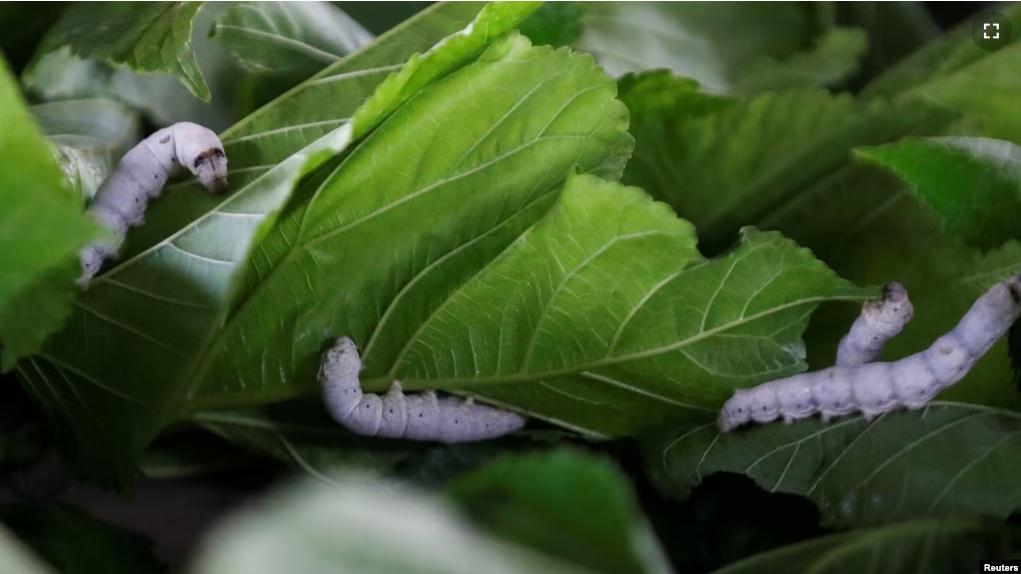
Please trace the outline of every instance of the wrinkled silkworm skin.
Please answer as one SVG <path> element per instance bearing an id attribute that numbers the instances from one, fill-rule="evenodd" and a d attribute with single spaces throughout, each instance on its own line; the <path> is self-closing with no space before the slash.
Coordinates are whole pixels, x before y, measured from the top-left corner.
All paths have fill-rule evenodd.
<path id="1" fill-rule="evenodd" d="M 202 185 L 212 192 L 221 192 L 227 188 L 227 162 L 222 143 L 216 134 L 203 126 L 188 122 L 180 122 L 156 132 L 127 152 L 110 175 L 99 188 L 88 209 L 88 213 L 114 234 L 113 241 L 98 241 L 84 247 L 80 253 L 81 275 L 77 283 L 84 288 L 98 272 L 106 260 L 117 257 L 129 227 L 140 226 L 145 222 L 143 216 L 149 199 L 160 197 L 169 178 L 185 169 L 198 177 Z"/>
<path id="2" fill-rule="evenodd" d="M 350 338 L 342 337 L 324 354 L 319 373 L 325 404 L 332 417 L 350 431 L 359 435 L 450 443 L 486 440 L 506 435 L 523 427 L 527 419 L 515 413 L 476 403 L 470 398 L 461 400 L 450 397 L 439 398 L 432 390 L 405 396 L 398 381 L 394 381 L 389 391 L 384 396 L 362 393 L 359 379 L 361 361 L 355 344 Z"/>
<path id="3" fill-rule="evenodd" d="M 748 389 L 738 389 L 722 408 L 718 421 L 721 432 L 728 432 L 749 422 L 768 423 L 780 418 L 787 424 L 819 413 L 824 424 L 832 418 L 859 411 L 867 421 L 889 411 L 902 408 L 913 410 L 922 408 L 944 389 L 960 381 L 974 365 L 1008 330 L 1021 314 L 1021 274 L 996 285 L 978 299 L 953 330 L 938 338 L 928 349 L 894 362 L 873 362 L 850 366 L 837 366 L 770 382 Z"/>
<path id="4" fill-rule="evenodd" d="M 883 347 L 888 340 L 899 334 L 913 316 L 913 308 L 905 288 L 899 283 L 891 282 L 884 287 L 882 299 L 867 301 L 863 304 L 861 313 L 846 336 L 841 340 L 838 348 L 836 366 L 854 366 L 874 362 L 880 357 Z"/>

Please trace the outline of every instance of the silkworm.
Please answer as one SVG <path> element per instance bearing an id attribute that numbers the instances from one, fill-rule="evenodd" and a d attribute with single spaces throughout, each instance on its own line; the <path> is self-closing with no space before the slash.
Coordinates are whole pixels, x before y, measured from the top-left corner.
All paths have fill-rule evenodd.
<path id="1" fill-rule="evenodd" d="M 322 386 L 325 404 L 332 417 L 350 431 L 361 435 L 449 443 L 476 441 L 494 438 L 513 432 L 524 426 L 526 419 L 519 414 L 477 403 L 470 397 L 462 400 L 451 397 L 439 397 L 432 391 L 404 395 L 399 381 L 395 380 L 384 396 L 363 393 L 359 379 L 362 364 L 355 344 L 349 337 L 341 337 L 324 353 L 319 372 L 319 381 Z"/>
<path id="2" fill-rule="evenodd" d="M 877 300 L 866 301 L 862 306 L 862 311 L 847 334 L 839 343 L 836 362 L 836 366 L 853 366 L 872 362 L 878 359 L 886 342 L 901 332 L 903 328 L 913 317 L 913 308 L 905 288 L 900 283 L 892 282 L 884 286 L 882 297 Z"/>
<path id="3" fill-rule="evenodd" d="M 749 389 L 738 389 L 722 408 L 718 420 L 720 432 L 728 432 L 749 422 L 764 424 L 782 418 L 787 425 L 818 413 L 825 424 L 832 418 L 859 411 L 866 420 L 896 409 L 918 410 L 929 403 L 939 392 L 961 380 L 981 357 L 1002 337 L 1021 314 L 1021 275 L 1017 275 L 993 287 L 979 298 L 954 328 L 940 337 L 927 349 L 894 362 L 872 362 L 855 365 L 841 365 L 765 383 Z"/>
<path id="4" fill-rule="evenodd" d="M 128 228 L 144 224 L 144 213 L 149 199 L 160 197 L 169 178 L 185 169 L 197 176 L 202 185 L 212 192 L 220 192 L 227 188 L 227 161 L 221 141 L 214 132 L 202 126 L 188 122 L 181 122 L 155 132 L 126 153 L 111 174 L 101 185 L 88 208 L 88 213 L 113 234 L 114 239 L 94 242 L 84 247 L 80 253 L 81 275 L 77 282 L 84 288 L 98 272 L 106 260 L 116 258 L 124 241 Z"/>

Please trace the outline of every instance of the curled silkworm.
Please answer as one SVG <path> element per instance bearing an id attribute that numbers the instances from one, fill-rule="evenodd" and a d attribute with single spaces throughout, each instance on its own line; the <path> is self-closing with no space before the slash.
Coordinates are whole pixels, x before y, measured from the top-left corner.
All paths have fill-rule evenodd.
<path id="1" fill-rule="evenodd" d="M 819 413 L 825 424 L 832 418 L 860 411 L 866 420 L 895 409 L 920 409 L 930 402 L 939 392 L 961 380 L 979 359 L 1002 337 L 1021 314 L 1021 275 L 1017 275 L 995 286 L 981 296 L 953 329 L 940 337 L 927 349 L 894 362 L 872 362 L 855 365 L 841 365 L 765 383 L 749 389 L 738 389 L 721 410 L 718 422 L 721 432 L 727 432 L 748 422 L 769 423 L 781 417 L 786 424 Z"/>
<path id="2" fill-rule="evenodd" d="M 227 187 L 227 161 L 221 141 L 214 132 L 202 126 L 188 122 L 180 122 L 156 132 L 127 152 L 110 175 L 99 188 L 88 209 L 89 214 L 114 234 L 113 240 L 94 242 L 81 249 L 80 258 L 82 274 L 77 282 L 84 288 L 98 272 L 106 259 L 116 258 L 129 227 L 143 225 L 143 216 L 149 199 L 160 197 L 167 180 L 176 173 L 185 169 L 196 175 L 204 187 L 214 192 L 220 192 Z"/>
<path id="3" fill-rule="evenodd" d="M 838 348 L 836 366 L 853 366 L 872 362 L 878 359 L 886 342 L 898 334 L 913 316 L 913 308 L 905 288 L 899 283 L 891 282 L 884 287 L 882 299 L 866 301 L 863 305 L 861 313 L 846 336 L 841 340 Z"/>
<path id="4" fill-rule="evenodd" d="M 518 414 L 474 402 L 470 397 L 462 400 L 451 397 L 439 397 L 432 391 L 405 395 L 402 391 L 399 381 L 394 381 L 389 391 L 383 396 L 362 393 L 359 377 L 362 364 L 355 344 L 350 338 L 341 337 L 323 356 L 319 372 L 326 407 L 334 419 L 352 432 L 362 435 L 450 443 L 484 440 L 498 437 L 520 429 L 525 423 L 525 418 Z"/>

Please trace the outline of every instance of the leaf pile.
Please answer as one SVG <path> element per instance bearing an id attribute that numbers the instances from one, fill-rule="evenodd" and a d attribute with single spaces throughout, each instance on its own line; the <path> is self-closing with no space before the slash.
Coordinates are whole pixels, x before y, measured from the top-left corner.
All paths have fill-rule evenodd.
<path id="1" fill-rule="evenodd" d="M 954 325 L 982 291 L 1021 270 L 1021 124 L 1017 42 L 990 53 L 973 44 L 967 23 L 941 34 L 921 3 L 739 3 L 439 2 L 404 19 L 343 3 L 168 2 L 75 5 L 36 17 L 11 9 L 34 33 L 34 55 L 0 71 L 0 363 L 42 409 L 63 463 L 79 478 L 127 492 L 143 473 L 187 474 L 192 466 L 270 461 L 308 474 L 313 481 L 286 487 L 215 530 L 188 568 L 192 573 L 335 570 L 437 572 L 672 572 L 683 563 L 728 573 L 793 568 L 840 572 L 878 565 L 891 572 L 922 563 L 950 573 L 983 557 L 1017 554 L 1021 538 L 1008 519 L 1021 505 L 1015 484 L 1021 398 L 1011 381 L 1021 357 L 1016 331 L 925 410 L 821 423 L 815 419 L 719 434 L 714 415 L 735 390 L 828 365 L 861 304 L 891 280 L 907 286 L 916 317 L 884 350 L 883 361 L 921 350 Z M 359 344 L 365 391 L 438 389 L 518 411 L 532 420 L 523 432 L 481 445 L 419 445 L 352 435 L 329 419 L 321 403 L 315 375 L 323 348 L 343 334 Z M 78 248 L 101 233 L 81 211 L 118 158 L 147 132 L 185 119 L 219 130 L 230 164 L 230 194 L 212 197 L 188 177 L 172 183 L 128 237 L 124 253 L 83 293 L 73 286 Z M 140 539 L 57 503 L 0 504 L 0 519 L 56 567 L 161 568 Z M 742 475 L 758 501 L 800 497 L 818 508 L 821 523 L 749 544 L 738 535 L 763 520 L 763 502 L 729 524 L 731 553 L 723 560 L 697 543 L 714 495 L 709 478 Z M 166 453 L 158 441 L 183 428 L 219 440 Z M 5 572 L 45 572 L 10 552 Z M 1 444 L 17 445 L 20 430 L 0 424 Z M 90 544 L 75 542 L 74 527 L 91 531 Z"/>

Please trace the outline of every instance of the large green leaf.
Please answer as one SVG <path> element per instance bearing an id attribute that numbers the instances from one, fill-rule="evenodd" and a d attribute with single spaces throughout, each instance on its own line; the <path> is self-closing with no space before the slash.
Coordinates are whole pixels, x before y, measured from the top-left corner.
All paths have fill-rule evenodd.
<path id="1" fill-rule="evenodd" d="M 878 574 L 917 571 L 952 574 L 975 571 L 980 561 L 1013 556 L 1021 547 L 1021 533 L 1016 529 L 995 522 L 972 519 L 944 520 L 915 521 L 821 537 L 750 557 L 718 570 L 713 574 L 748 574 L 764 572 L 811 572 L 815 574 L 834 574 L 868 572 Z"/>
<path id="2" fill-rule="evenodd" d="M 934 210 L 949 232 L 969 244 L 986 249 L 1000 246 L 1007 240 L 1021 237 L 1017 223 L 1021 218 L 1021 148 L 1009 141 L 980 138 L 934 138 L 925 140 L 911 140 L 857 150 L 862 156 L 876 161 L 898 174 L 914 187 L 919 197 Z"/>
<path id="3" fill-rule="evenodd" d="M 448 491 L 463 509 L 480 524 L 511 541 L 586 567 L 595 572 L 667 573 L 672 571 L 654 534 L 642 514 L 626 476 L 607 461 L 585 455 L 579 451 L 562 449 L 549 453 L 525 456 L 505 456 L 454 481 Z"/>
<path id="4" fill-rule="evenodd" d="M 363 103 L 372 112 L 364 122 L 346 123 L 346 115 L 337 116 L 339 126 L 306 147 L 294 149 L 314 134 L 285 140 L 289 147 L 272 138 L 243 147 L 228 147 L 232 189 L 239 190 L 225 198 L 187 189 L 174 190 L 147 210 L 144 234 L 130 234 L 125 256 L 117 265 L 95 279 L 89 291 L 78 298 L 74 316 L 64 330 L 48 344 L 42 356 L 21 368 L 21 377 L 50 411 L 62 415 L 61 428 L 71 431 L 76 444 L 64 450 L 83 473 L 123 486 L 131 483 L 135 458 L 174 410 L 197 358 L 210 350 L 233 289 L 239 286 L 234 273 L 248 259 L 250 247 L 269 234 L 298 181 L 370 130 L 415 93 L 410 85 L 422 84 L 464 64 L 484 46 L 536 8 L 535 4 L 511 3 L 486 8 L 472 27 L 479 32 L 464 34 L 417 59 L 387 84 L 390 89 Z M 323 179 L 310 179 L 299 195 L 305 200 Z M 266 166 L 267 156 L 277 155 Z"/>
<path id="5" fill-rule="evenodd" d="M 394 377 L 408 387 L 464 388 L 498 403 L 511 404 L 535 416 L 598 436 L 627 435 L 718 408 L 736 386 L 745 386 L 804 370 L 804 348 L 799 337 L 811 312 L 822 301 L 859 300 L 872 292 L 853 289 L 805 251 L 778 235 L 746 229 L 736 250 L 711 262 L 697 254 L 693 228 L 639 190 L 578 177 L 570 182 L 554 210 L 433 312 L 406 343 L 394 347 L 380 364 L 371 354 L 367 357 L 366 386 L 382 388 Z"/>
<path id="6" fill-rule="evenodd" d="M 358 475 L 332 477 L 332 485 L 308 481 L 280 490 L 221 524 L 207 539 L 188 572 L 192 574 L 223 574 L 239 572 L 266 574 L 284 571 L 307 573 L 320 572 L 356 572 L 366 574 L 474 574 L 481 571 L 494 574 L 585 574 L 588 570 L 484 536 L 454 511 L 446 501 L 407 489 L 406 485 Z"/>
<path id="7" fill-rule="evenodd" d="M 234 312 L 197 369 L 187 399 L 191 408 L 267 401 L 307 393 L 316 387 L 315 375 L 322 346 L 333 334 L 348 333 L 361 340 L 378 324 L 380 340 L 364 348 L 364 359 L 373 371 L 395 355 L 427 313 L 543 214 L 573 167 L 609 176 L 619 174 L 631 142 L 625 132 L 626 110 L 613 98 L 614 86 L 585 56 L 533 47 L 518 35 L 493 47 L 481 60 L 426 88 L 372 134 L 261 246 L 262 254 L 248 270 Z M 402 87 L 403 74 L 384 84 L 363 110 L 368 110 Z M 264 309 L 274 309 L 271 323 L 261 318 Z"/>
<path id="8" fill-rule="evenodd" d="M 746 473 L 767 490 L 805 495 L 817 503 L 827 523 L 856 526 L 875 525 L 928 516 L 959 515 L 986 515 L 1006 517 L 1021 506 L 1021 495 L 1015 478 L 1021 469 L 1016 453 L 1021 441 L 1021 415 L 1012 411 L 962 403 L 935 401 L 922 411 L 889 413 L 867 423 L 860 415 L 841 418 L 825 426 L 816 418 L 789 425 L 773 424 L 720 434 L 714 422 L 676 427 L 650 438 L 644 445 L 648 473 L 662 490 L 681 498 L 706 475 L 721 471 Z"/>
<path id="9" fill-rule="evenodd" d="M 64 574 L 85 574 L 99 572 L 106 574 L 163 574 L 167 567 L 153 555 L 153 543 L 140 534 L 122 529 L 102 521 L 74 507 L 59 503 L 41 502 L 11 504 L 0 506 L 0 520 L 48 562 Z"/>
<path id="10" fill-rule="evenodd" d="M 340 9 L 325 1 L 310 2 L 232 2 L 231 7 L 217 18 L 210 33 L 221 41 L 246 69 L 259 72 L 277 72 L 295 70 L 313 73 L 337 61 L 371 41 L 374 37 Z"/>
<path id="11" fill-rule="evenodd" d="M 267 401 L 313 392 L 320 350 L 326 341 L 343 332 L 360 343 L 364 359 L 363 387 L 381 391 L 396 377 L 408 388 L 460 388 L 564 425 L 602 435 L 629 433 L 649 424 L 722 402 L 734 386 L 801 369 L 799 333 L 809 312 L 823 299 L 862 298 L 803 251 L 775 236 L 751 234 L 742 249 L 724 261 L 687 268 L 703 261 L 694 249 L 693 229 L 640 192 L 583 178 L 575 180 L 552 213 L 537 226 L 523 231 L 543 213 L 572 165 L 604 175 L 619 172 L 624 147 L 623 110 L 610 97 L 614 91 L 585 58 L 522 45 L 504 57 L 465 70 L 408 103 L 365 142 L 321 188 L 309 207 L 281 224 L 282 238 L 262 245 L 267 256 L 250 275 L 250 296 L 241 300 L 191 387 L 190 408 Z M 444 132 L 443 145 L 427 149 L 407 141 L 409 132 L 429 138 L 459 117 L 458 132 Z M 501 122 L 472 125 L 464 119 L 482 111 Z M 499 93 L 478 97 L 486 80 L 501 86 Z M 425 175 L 400 169 L 403 164 L 430 166 Z M 539 84 L 549 96 L 520 99 L 522 94 L 537 94 Z M 261 309 L 274 309 L 270 328 Z M 731 360 L 719 346 L 735 351 Z"/>
<path id="12" fill-rule="evenodd" d="M 78 249 L 100 234 L 100 227 L 84 214 L 79 201 L 66 183 L 46 141 L 40 133 L 20 95 L 18 85 L 4 63 L 0 60 L 0 155 L 0 228 L 0 340 L 3 344 L 1 370 L 8 371 L 19 357 L 32 353 L 48 333 L 59 328 L 69 311 Z"/>
<path id="13" fill-rule="evenodd" d="M 681 2 L 585 2 L 584 33 L 576 44 L 579 48 L 593 53 L 610 74 L 618 76 L 628 72 L 665 68 L 700 82 L 709 92 L 718 93 L 795 86 L 817 86 L 835 83 L 857 68 L 857 61 L 864 52 L 864 35 L 856 30 L 829 29 L 827 8 L 804 3 L 790 2 L 751 3 L 740 2 L 687 3 Z"/>
<path id="14" fill-rule="evenodd" d="M 67 46 L 78 56 L 130 67 L 134 71 L 152 73 L 169 73 L 175 75 L 196 97 L 208 102 L 211 95 L 190 47 L 192 22 L 203 2 L 134 3 L 130 2 L 100 3 L 82 3 L 70 4 L 47 36 L 47 49 Z"/>

